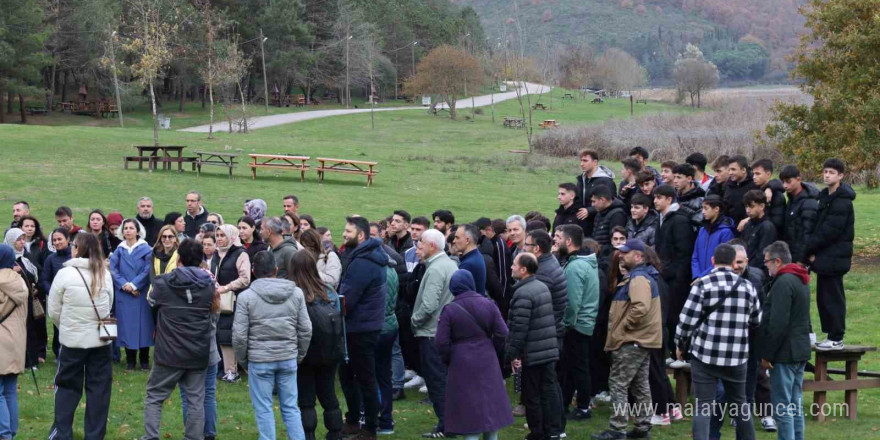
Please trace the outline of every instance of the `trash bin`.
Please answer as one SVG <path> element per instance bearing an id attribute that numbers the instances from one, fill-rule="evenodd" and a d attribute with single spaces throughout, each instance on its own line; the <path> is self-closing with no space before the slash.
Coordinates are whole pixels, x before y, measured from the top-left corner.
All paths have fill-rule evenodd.
<path id="1" fill-rule="evenodd" d="M 160 128 L 168 130 L 170 127 L 171 122 L 171 118 L 163 115 L 159 115 L 158 118 Z"/>

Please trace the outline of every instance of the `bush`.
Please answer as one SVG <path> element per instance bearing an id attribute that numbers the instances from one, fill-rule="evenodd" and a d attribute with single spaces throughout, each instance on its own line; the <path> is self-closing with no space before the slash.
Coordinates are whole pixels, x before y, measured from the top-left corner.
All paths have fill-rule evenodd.
<path id="1" fill-rule="evenodd" d="M 477 115 L 482 115 L 484 114 L 484 110 L 481 108 L 475 108 L 474 110 L 474 114 Z"/>

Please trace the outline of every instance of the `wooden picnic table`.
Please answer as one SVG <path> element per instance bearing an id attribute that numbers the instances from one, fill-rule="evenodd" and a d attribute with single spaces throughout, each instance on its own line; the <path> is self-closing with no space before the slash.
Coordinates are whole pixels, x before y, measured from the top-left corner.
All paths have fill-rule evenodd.
<path id="1" fill-rule="evenodd" d="M 564 95 L 563 93 L 562 99 L 569 99 L 574 100 L 574 95 L 571 93 L 565 93 Z"/>
<path id="2" fill-rule="evenodd" d="M 534 110 L 542 109 L 540 110 L 547 110 L 547 106 L 541 103 L 537 103 L 533 105 Z"/>
<path id="3" fill-rule="evenodd" d="M 803 380 L 803 391 L 814 391 L 813 403 L 819 408 L 812 417 L 820 422 L 825 421 L 826 416 L 825 409 L 827 391 L 844 391 L 846 407 L 848 411 L 847 418 L 851 420 L 857 420 L 858 397 L 858 389 L 880 388 L 880 377 L 875 373 L 858 371 L 858 362 L 864 354 L 870 351 L 877 351 L 876 347 L 869 346 L 845 345 L 841 350 L 827 351 L 816 351 L 814 345 L 815 359 L 814 380 Z M 828 370 L 828 362 L 845 362 L 845 380 L 830 381 L 828 373 L 838 373 L 838 371 Z M 866 379 L 859 379 L 859 376 L 870 377 Z"/>
<path id="4" fill-rule="evenodd" d="M 301 181 L 304 181 L 305 173 L 309 166 L 306 162 L 311 158 L 307 156 L 287 155 L 273 154 L 251 154 L 247 155 L 252 159 L 250 166 L 252 170 L 252 179 L 255 180 L 257 168 L 264 168 L 288 170 L 292 169 L 301 171 Z"/>
<path id="5" fill-rule="evenodd" d="M 503 126 L 509 128 L 524 128 L 524 120 L 521 118 L 505 117 L 503 121 Z"/>
<path id="6" fill-rule="evenodd" d="M 319 182 L 323 182 L 325 171 L 365 175 L 367 176 L 367 187 L 371 186 L 373 180 L 373 176 L 379 172 L 374 170 L 374 166 L 378 166 L 378 162 L 328 158 L 317 158 L 316 160 L 321 164 L 315 169 L 318 172 Z"/>
<path id="7" fill-rule="evenodd" d="M 163 166 L 163 170 L 171 168 L 171 162 L 178 162 L 178 171 L 182 173 L 182 162 L 194 162 L 196 158 L 186 158 L 181 155 L 185 146 L 158 146 L 152 145 L 150 146 L 134 146 L 138 152 L 138 156 L 126 156 L 124 159 L 124 166 L 127 170 L 129 162 L 138 162 L 139 169 L 143 169 L 143 162 L 147 162 L 149 171 L 155 170 L 157 162 L 162 162 Z M 176 153 L 176 157 L 171 154 Z"/>
<path id="8" fill-rule="evenodd" d="M 557 120 L 548 119 L 550 120 L 544 120 L 539 126 L 544 129 L 549 128 L 554 128 L 559 127 L 559 124 L 555 121 Z"/>
<path id="9" fill-rule="evenodd" d="M 194 150 L 194 153 L 198 155 L 196 165 L 199 175 L 201 174 L 201 169 L 202 165 L 210 165 L 227 167 L 229 171 L 229 177 L 232 178 L 233 174 L 233 169 L 236 164 L 235 160 L 239 155 L 239 153 L 225 152 L 214 152 L 202 150 Z"/>
<path id="10" fill-rule="evenodd" d="M 74 110 L 75 106 L 73 102 L 61 102 L 60 104 L 62 113 L 63 112 L 67 112 L 72 113 Z"/>

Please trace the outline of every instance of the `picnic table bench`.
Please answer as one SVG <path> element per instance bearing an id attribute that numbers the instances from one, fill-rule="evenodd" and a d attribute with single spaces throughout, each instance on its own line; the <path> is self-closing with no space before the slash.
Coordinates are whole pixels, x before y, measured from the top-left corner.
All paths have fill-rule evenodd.
<path id="1" fill-rule="evenodd" d="M 647 105 L 648 101 L 647 99 L 638 99 L 634 102 L 636 102 L 636 104 L 643 104 Z"/>
<path id="2" fill-rule="evenodd" d="M 198 156 L 196 163 L 199 175 L 201 174 L 201 167 L 204 165 L 209 165 L 220 166 L 228 168 L 230 180 L 233 177 L 233 169 L 236 164 L 235 160 L 239 155 L 239 153 L 225 152 L 215 152 L 200 150 L 196 150 L 194 151 Z"/>
<path id="3" fill-rule="evenodd" d="M 544 120 L 539 126 L 544 129 L 549 128 L 556 128 L 560 126 L 561 125 L 556 122 L 556 120 Z"/>
<path id="4" fill-rule="evenodd" d="M 675 381 L 675 402 L 683 406 L 688 402 L 688 398 L 691 382 L 691 371 L 690 364 L 687 364 L 679 368 L 672 368 L 668 366 L 666 370 L 668 375 L 671 372 Z"/>
<path id="5" fill-rule="evenodd" d="M 75 104 L 72 102 L 62 102 L 59 104 L 62 112 L 67 112 L 71 113 L 73 112 L 75 108 Z"/>
<path id="6" fill-rule="evenodd" d="M 172 163 L 178 163 L 178 172 L 182 172 L 182 167 L 183 163 L 191 163 L 193 166 L 193 170 L 195 170 L 196 157 L 183 157 L 182 153 L 185 146 L 157 146 L 153 145 L 149 146 L 134 146 L 138 152 L 138 156 L 124 156 L 124 168 L 128 169 L 129 162 L 138 162 L 139 169 L 143 169 L 143 163 L 147 162 L 149 171 L 155 171 L 157 163 L 161 162 L 163 170 L 171 169 Z M 176 152 L 176 156 L 171 155 Z"/>
<path id="7" fill-rule="evenodd" d="M 43 115 L 48 114 L 48 110 L 44 107 L 34 106 L 26 106 L 26 111 L 28 115 Z"/>
<path id="8" fill-rule="evenodd" d="M 503 126 L 509 128 L 524 128 L 524 120 L 521 118 L 505 117 L 503 121 Z"/>
<path id="9" fill-rule="evenodd" d="M 590 102 L 593 104 L 599 103 L 603 103 L 604 102 L 601 97 L 596 97 Z"/>
<path id="10" fill-rule="evenodd" d="M 565 93 L 564 95 L 563 93 L 562 99 L 567 99 L 574 100 L 574 95 L 571 93 Z"/>
<path id="11" fill-rule="evenodd" d="M 378 162 L 328 158 L 316 158 L 320 164 L 316 169 L 319 178 L 319 182 L 323 182 L 325 172 L 336 172 L 354 174 L 367 175 L 367 186 L 371 186 L 373 180 L 373 176 L 379 172 L 374 170 L 374 166 L 378 166 Z"/>
<path id="12" fill-rule="evenodd" d="M 853 345 L 845 345 L 841 350 L 827 351 L 816 351 L 814 345 L 815 359 L 814 380 L 803 380 L 803 391 L 814 391 L 814 404 L 818 406 L 818 410 L 814 414 L 814 418 L 820 422 L 825 421 L 826 415 L 823 407 L 826 405 L 826 391 L 845 391 L 845 402 L 848 409 L 847 419 L 857 420 L 858 401 L 857 397 L 859 389 L 880 388 L 880 373 L 872 372 L 858 372 L 858 362 L 865 353 L 876 351 L 877 347 Z M 845 362 L 845 380 L 839 381 L 830 381 L 828 373 L 839 374 L 842 370 L 828 369 L 828 362 Z M 860 376 L 869 378 L 859 380 Z"/>
<path id="13" fill-rule="evenodd" d="M 536 110 L 540 109 L 543 110 L 547 110 L 547 106 L 541 103 L 536 103 L 535 105 L 534 103 L 533 109 Z"/>
<path id="14" fill-rule="evenodd" d="M 256 176 L 256 168 L 262 168 L 288 170 L 299 170 L 301 173 L 301 181 L 305 180 L 305 173 L 309 166 L 306 162 L 311 158 L 308 156 L 284 155 L 278 154 L 248 154 L 252 161 L 249 165 L 252 171 L 252 179 L 255 180 Z"/>

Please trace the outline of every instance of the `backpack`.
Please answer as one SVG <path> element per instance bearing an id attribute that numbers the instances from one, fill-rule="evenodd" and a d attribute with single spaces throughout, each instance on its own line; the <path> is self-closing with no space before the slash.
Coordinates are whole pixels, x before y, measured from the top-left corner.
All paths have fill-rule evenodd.
<path id="1" fill-rule="evenodd" d="M 312 335 L 309 347 L 303 363 L 318 364 L 334 363 L 341 361 L 344 355 L 344 336 L 343 317 L 340 311 L 331 303 L 317 299 L 310 304 L 305 305 L 312 325 Z"/>

